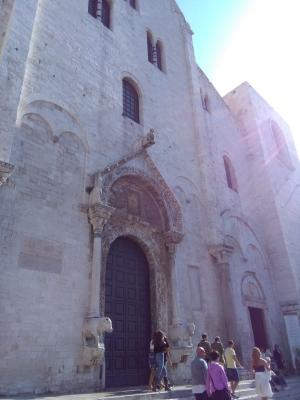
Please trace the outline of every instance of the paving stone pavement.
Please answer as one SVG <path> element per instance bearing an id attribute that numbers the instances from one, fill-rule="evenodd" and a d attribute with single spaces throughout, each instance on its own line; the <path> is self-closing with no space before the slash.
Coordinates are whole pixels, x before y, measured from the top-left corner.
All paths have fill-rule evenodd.
<path id="1" fill-rule="evenodd" d="M 158 393 L 154 393 L 144 388 L 133 388 L 95 393 L 66 394 L 56 395 L 44 395 L 40 396 L 30 395 L 21 395 L 6 397 L 0 396 L 0 400 L 102 400 L 106 399 L 113 400 L 155 400 L 162 399 L 185 400 L 193 400 L 194 398 L 191 393 L 191 386 L 175 386 L 171 392 L 166 392 L 162 391 Z M 288 389 L 279 392 L 274 394 L 273 399 L 280 400 L 300 400 L 300 377 L 288 378 Z M 237 393 L 240 400 L 259 400 L 255 392 L 254 380 L 246 380 L 240 382 Z"/>

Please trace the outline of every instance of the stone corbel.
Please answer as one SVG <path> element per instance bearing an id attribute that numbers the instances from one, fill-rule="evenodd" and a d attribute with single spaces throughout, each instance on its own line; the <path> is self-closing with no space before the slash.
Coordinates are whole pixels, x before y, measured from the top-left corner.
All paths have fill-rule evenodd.
<path id="1" fill-rule="evenodd" d="M 210 255 L 211 255 L 216 264 L 228 264 L 234 249 L 232 246 L 225 244 L 218 244 L 220 245 L 215 245 L 209 246 L 208 250 Z"/>
<path id="2" fill-rule="evenodd" d="M 3 161 L 0 161 L 0 186 L 4 185 L 7 181 L 7 180 L 12 173 L 15 167 L 11 164 Z"/>
<path id="3" fill-rule="evenodd" d="M 95 203 L 89 206 L 89 219 L 93 227 L 94 237 L 101 237 L 103 230 L 104 227 L 107 222 L 113 213 L 115 209 L 112 207 L 108 205 L 98 202 L 100 203 Z"/>
<path id="4" fill-rule="evenodd" d="M 181 241 L 183 237 L 183 233 L 174 231 L 169 231 L 164 234 L 164 236 L 166 245 L 171 252 L 174 252 L 177 244 Z"/>

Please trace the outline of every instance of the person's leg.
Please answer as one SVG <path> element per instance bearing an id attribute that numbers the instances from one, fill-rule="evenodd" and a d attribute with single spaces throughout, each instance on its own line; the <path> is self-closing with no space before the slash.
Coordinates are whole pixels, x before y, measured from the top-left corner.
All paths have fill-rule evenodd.
<path id="1" fill-rule="evenodd" d="M 232 389 L 232 393 L 234 393 L 238 385 L 238 381 L 232 381 L 231 385 Z"/>
<path id="2" fill-rule="evenodd" d="M 202 400 L 201 395 L 202 394 L 194 394 L 195 400 Z"/>
<path id="3" fill-rule="evenodd" d="M 237 381 L 232 381 L 231 384 L 231 393 L 232 397 L 237 399 L 239 396 L 236 395 L 235 392 L 239 382 Z"/>
<path id="4" fill-rule="evenodd" d="M 167 375 L 166 365 L 164 364 L 163 368 L 162 373 L 165 389 L 166 391 L 170 391 L 171 390 Z"/>
<path id="5" fill-rule="evenodd" d="M 233 369 L 231 370 L 232 386 L 231 384 L 232 392 L 232 396 L 236 398 L 239 397 L 235 395 L 235 393 L 236 389 L 239 383 L 239 377 L 237 369 Z"/>
<path id="6" fill-rule="evenodd" d="M 159 385 L 161 380 L 163 376 L 164 360 L 164 358 L 163 353 L 156 353 L 156 362 L 157 366 L 155 376 L 155 388 Z"/>
<path id="7" fill-rule="evenodd" d="M 155 370 L 156 369 L 152 368 L 150 369 L 150 373 L 148 385 L 150 390 L 152 390 L 154 381 L 155 374 Z"/>

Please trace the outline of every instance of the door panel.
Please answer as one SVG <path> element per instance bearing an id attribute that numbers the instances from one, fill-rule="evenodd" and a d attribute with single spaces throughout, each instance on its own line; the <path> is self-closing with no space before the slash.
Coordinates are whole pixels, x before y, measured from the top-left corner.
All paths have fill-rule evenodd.
<path id="1" fill-rule="evenodd" d="M 255 346 L 259 347 L 258 348 L 266 350 L 269 346 L 268 345 L 267 336 L 265 327 L 265 323 L 264 312 L 262 309 L 251 307 L 249 307 L 250 318 L 253 332 Z"/>
<path id="2" fill-rule="evenodd" d="M 150 304 L 149 271 L 147 260 L 141 248 L 134 242 L 127 238 L 118 238 L 111 246 L 109 253 L 106 274 L 105 299 L 105 314 L 112 319 L 114 331 L 105 337 L 106 377 L 106 387 L 113 387 L 147 385 L 149 370 L 147 361 L 149 348 L 151 323 L 150 322 Z"/>

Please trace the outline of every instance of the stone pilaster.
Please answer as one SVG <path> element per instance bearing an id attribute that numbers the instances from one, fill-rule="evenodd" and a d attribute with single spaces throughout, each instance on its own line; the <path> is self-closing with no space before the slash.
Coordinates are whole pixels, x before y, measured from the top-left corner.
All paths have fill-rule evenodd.
<path id="1" fill-rule="evenodd" d="M 223 314 L 226 336 L 227 334 L 227 339 L 231 339 L 236 336 L 236 325 L 235 323 L 236 319 L 234 301 L 234 296 L 232 288 L 232 283 L 230 271 L 230 258 L 233 252 L 233 247 L 225 244 L 220 244 L 209 247 L 209 252 L 213 259 L 215 264 L 218 268 L 218 272 L 220 288 L 221 299 L 223 310 Z"/>
<path id="2" fill-rule="evenodd" d="M 99 202 L 91 205 L 89 209 L 89 218 L 93 228 L 94 237 L 93 238 L 93 245 L 92 268 L 91 285 L 90 302 L 88 316 L 89 318 L 99 317 L 100 290 L 101 284 L 100 280 L 101 278 L 102 245 L 102 235 L 103 229 L 108 220 L 111 216 L 114 210 L 114 208 Z"/>
<path id="3" fill-rule="evenodd" d="M 171 279 L 171 285 L 172 307 L 172 325 L 176 325 L 176 324 L 180 323 L 179 308 L 179 303 L 177 287 L 179 286 L 177 275 L 176 254 L 176 250 L 178 243 L 182 240 L 183 234 L 178 232 L 170 231 L 165 234 L 165 243 L 168 250 L 169 256 L 170 273 Z"/>
<path id="4" fill-rule="evenodd" d="M 3 161 L 0 161 L 0 186 L 1 186 L 6 183 L 7 180 L 12 173 L 14 169 L 14 165 L 8 163 Z"/>

